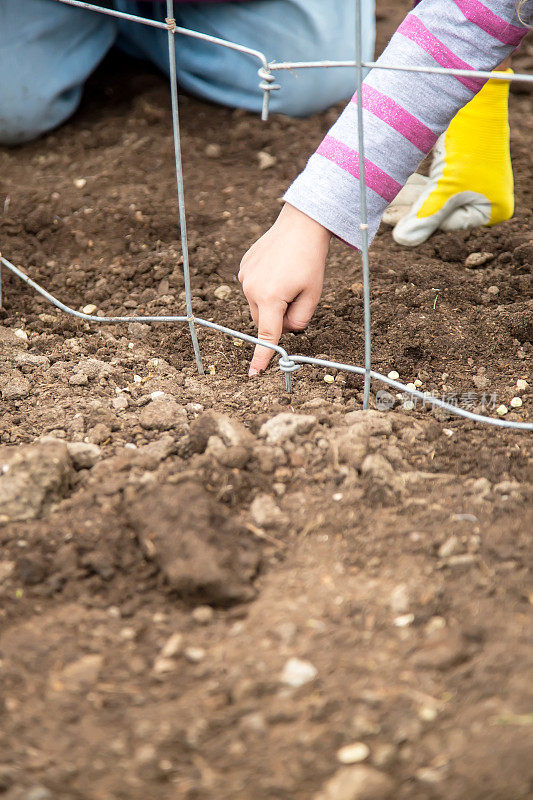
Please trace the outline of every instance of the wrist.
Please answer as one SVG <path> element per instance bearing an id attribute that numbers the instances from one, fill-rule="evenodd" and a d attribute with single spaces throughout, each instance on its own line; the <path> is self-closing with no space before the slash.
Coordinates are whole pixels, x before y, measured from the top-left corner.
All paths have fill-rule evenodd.
<path id="1" fill-rule="evenodd" d="M 281 224 L 290 226 L 291 230 L 296 230 L 306 236 L 314 238 L 318 244 L 328 245 L 332 236 L 331 232 L 311 217 L 304 213 L 294 206 L 288 203 L 285 203 L 279 215 L 278 220 Z"/>

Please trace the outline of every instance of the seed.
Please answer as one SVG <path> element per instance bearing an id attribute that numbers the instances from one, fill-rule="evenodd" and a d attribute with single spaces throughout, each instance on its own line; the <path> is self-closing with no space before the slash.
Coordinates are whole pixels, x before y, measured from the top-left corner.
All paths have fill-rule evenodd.
<path id="1" fill-rule="evenodd" d="M 389 372 L 387 377 L 392 380 L 398 380 L 399 378 L 400 377 L 398 372 L 394 370 L 393 370 Z"/>
<path id="2" fill-rule="evenodd" d="M 208 368 L 208 373 L 211 375 L 215 375 L 216 373 L 216 366 L 214 365 L 209 365 Z"/>
<path id="3" fill-rule="evenodd" d="M 352 764 L 361 762 L 367 759 L 370 753 L 369 747 L 363 742 L 357 742 L 340 748 L 337 753 L 337 759 L 344 764 Z"/>
<path id="4" fill-rule="evenodd" d="M 415 406 L 414 402 L 412 400 L 408 400 L 403 403 L 403 409 L 407 411 L 411 411 L 414 410 Z"/>
<path id="5" fill-rule="evenodd" d="M 329 374 L 326 374 L 323 379 L 327 384 L 331 384 L 333 383 L 335 379 L 333 375 Z"/>
<path id="6" fill-rule="evenodd" d="M 516 383 L 517 390 L 521 391 L 525 391 L 527 389 L 528 385 L 527 381 L 523 379 L 518 379 Z"/>
<path id="7" fill-rule="evenodd" d="M 243 342 L 241 339 L 235 338 L 233 340 L 233 345 L 236 347 L 242 347 L 243 343 Z"/>
<path id="8" fill-rule="evenodd" d="M 85 314 L 92 315 L 97 310 L 97 306 L 93 304 L 88 304 L 82 308 L 82 312 Z"/>
<path id="9" fill-rule="evenodd" d="M 412 391 L 416 389 L 416 387 L 414 383 L 408 383 L 407 385 L 406 383 L 406 388 L 408 391 Z"/>
<path id="10" fill-rule="evenodd" d="M 523 404 L 523 400 L 519 397 L 516 396 L 511 399 L 510 403 L 511 407 L 516 408 L 520 408 Z"/>
<path id="11" fill-rule="evenodd" d="M 418 388 L 422 386 L 423 384 L 421 380 L 417 378 L 418 379 L 415 379 L 413 383 L 416 388 Z"/>
<path id="12" fill-rule="evenodd" d="M 496 412 L 499 416 L 503 417 L 504 416 L 508 413 L 508 409 L 505 405 L 501 404 L 496 410 Z"/>
<path id="13" fill-rule="evenodd" d="M 74 186 L 77 188 L 81 189 L 85 187 L 88 181 L 84 178 L 79 178 L 74 180 Z"/>

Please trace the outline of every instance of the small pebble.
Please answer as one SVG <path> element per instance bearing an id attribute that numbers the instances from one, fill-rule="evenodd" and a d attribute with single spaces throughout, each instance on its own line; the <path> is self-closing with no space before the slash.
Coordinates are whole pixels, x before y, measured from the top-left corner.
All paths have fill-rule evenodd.
<path id="1" fill-rule="evenodd" d="M 198 647 L 187 647 L 184 652 L 186 659 L 192 663 L 200 663 L 204 659 L 206 655 L 206 651 L 202 648 Z"/>
<path id="2" fill-rule="evenodd" d="M 430 722 L 435 720 L 438 715 L 436 708 L 432 706 L 424 706 L 420 708 L 418 713 L 420 718 L 424 721 Z"/>
<path id="3" fill-rule="evenodd" d="M 192 610 L 191 615 L 194 621 L 198 624 L 203 625 L 207 625 L 214 619 L 214 613 L 213 608 L 207 605 L 202 606 L 198 606 Z"/>
<path id="4" fill-rule="evenodd" d="M 242 340 L 238 338 L 234 338 L 233 341 L 233 345 L 236 347 L 242 347 L 243 345 L 243 340 Z"/>
<path id="5" fill-rule="evenodd" d="M 214 365 L 209 365 L 208 368 L 208 373 L 211 375 L 215 375 L 216 373 L 216 366 Z"/>
<path id="6" fill-rule="evenodd" d="M 220 284 L 214 291 L 214 296 L 220 300 L 224 300 L 228 299 L 231 294 L 231 287 L 225 284 Z"/>
<path id="7" fill-rule="evenodd" d="M 406 388 L 408 391 L 412 391 L 416 389 L 415 383 L 408 383 L 406 384 Z"/>
<path id="8" fill-rule="evenodd" d="M 206 145 L 205 150 L 205 155 L 209 158 L 215 159 L 220 157 L 221 153 L 221 146 L 216 143 L 211 143 Z"/>
<path id="9" fill-rule="evenodd" d="M 395 626 L 400 628 L 409 626 L 413 623 L 414 619 L 414 614 L 409 613 L 403 615 L 397 616 L 393 621 Z"/>
<path id="10" fill-rule="evenodd" d="M 88 181 L 84 178 L 79 178 L 74 180 L 74 186 L 77 188 L 81 189 L 85 187 Z"/>
<path id="11" fill-rule="evenodd" d="M 508 412 L 508 408 L 503 404 L 502 404 L 496 409 L 496 413 L 500 416 L 502 417 L 505 416 Z"/>
<path id="12" fill-rule="evenodd" d="M 334 376 L 330 374 L 326 374 L 323 379 L 327 384 L 333 384 L 335 379 Z"/>
<path id="13" fill-rule="evenodd" d="M 268 169 L 272 167 L 277 163 L 277 159 L 269 153 L 265 151 L 260 151 L 257 155 L 260 170 L 264 170 Z"/>
<path id="14" fill-rule="evenodd" d="M 291 656 L 285 664 L 280 677 L 281 682 L 294 688 L 298 688 L 315 679 L 318 673 L 316 668 L 311 662 L 302 660 Z"/>
<path id="15" fill-rule="evenodd" d="M 28 337 L 27 333 L 24 330 L 20 329 L 16 329 L 14 332 L 15 336 L 20 339 L 24 341 L 27 341 Z"/>
<path id="16" fill-rule="evenodd" d="M 137 375 L 134 375 L 133 377 L 133 381 L 136 383 L 141 383 L 142 381 L 142 380 L 141 376 Z"/>
<path id="17" fill-rule="evenodd" d="M 487 290 L 488 294 L 491 295 L 495 296 L 499 294 L 499 288 L 496 286 L 489 286 Z"/>
<path id="18" fill-rule="evenodd" d="M 176 632 L 170 636 L 164 645 L 161 650 L 160 655 L 162 659 L 167 659 L 172 658 L 179 654 L 181 650 L 183 642 L 183 638 L 181 634 Z"/>
<path id="19" fill-rule="evenodd" d="M 423 384 L 421 380 L 417 378 L 418 379 L 415 379 L 413 383 L 416 389 L 422 386 Z"/>
<path id="20" fill-rule="evenodd" d="M 393 370 L 389 372 L 387 377 L 392 380 L 398 380 L 399 378 L 400 377 L 398 372 L 394 370 Z"/>
<path id="21" fill-rule="evenodd" d="M 340 763 L 349 764 L 359 763 L 367 759 L 370 753 L 369 747 L 364 742 L 358 742 L 353 744 L 342 747 L 337 752 L 337 758 Z"/>
<path id="22" fill-rule="evenodd" d="M 523 379 L 518 379 L 516 383 L 516 387 L 518 391 L 524 391 L 527 389 L 528 385 L 527 381 Z"/>
<path id="23" fill-rule="evenodd" d="M 415 409 L 415 405 L 413 401 L 412 400 L 408 400 L 404 402 L 402 406 L 404 410 L 409 411 L 411 411 Z"/>
<path id="24" fill-rule="evenodd" d="M 487 252 L 474 252 L 469 255 L 465 260 L 465 266 L 470 267 L 474 267 L 481 266 L 491 260 L 495 256 L 491 253 Z"/>
<path id="25" fill-rule="evenodd" d="M 519 397 L 516 396 L 511 399 L 510 404 L 512 408 L 520 408 L 523 404 L 523 400 Z"/>
<path id="26" fill-rule="evenodd" d="M 88 304 L 82 308 L 82 312 L 85 314 L 91 315 L 95 313 L 97 309 L 97 306 L 93 304 Z"/>

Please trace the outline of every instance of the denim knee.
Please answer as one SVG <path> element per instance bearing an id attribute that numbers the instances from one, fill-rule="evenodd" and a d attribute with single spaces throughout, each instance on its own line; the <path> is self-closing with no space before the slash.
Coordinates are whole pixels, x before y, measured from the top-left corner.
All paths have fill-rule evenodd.
<path id="1" fill-rule="evenodd" d="M 14 87 L 12 81 L 9 92 L 0 92 L 0 144 L 9 146 L 22 144 L 28 142 L 53 129 L 69 118 L 76 109 L 80 102 L 82 91 L 81 87 L 74 87 L 66 90 L 56 97 L 50 98 L 44 95 L 34 94 L 25 87 Z"/>

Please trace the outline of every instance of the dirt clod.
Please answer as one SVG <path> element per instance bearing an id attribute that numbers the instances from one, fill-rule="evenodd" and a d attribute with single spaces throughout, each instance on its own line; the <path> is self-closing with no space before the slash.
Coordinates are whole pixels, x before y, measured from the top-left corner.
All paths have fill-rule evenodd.
<path id="1" fill-rule="evenodd" d="M 39 516 L 52 501 L 64 495 L 68 490 L 72 476 L 72 465 L 66 445 L 61 441 L 49 440 L 39 444 L 16 448 L 0 448 L 0 523 L 17 520 L 28 520 Z"/>
<path id="2" fill-rule="evenodd" d="M 146 492 L 127 509 L 129 520 L 147 557 L 157 563 L 170 587 L 184 597 L 193 599 L 201 596 L 213 604 L 223 604 L 246 601 L 254 596 L 253 580 L 260 561 L 259 551 L 250 538 L 231 518 L 223 506 L 215 500 L 197 483 L 186 482 L 177 486 L 162 486 L 155 497 L 151 491 Z"/>

